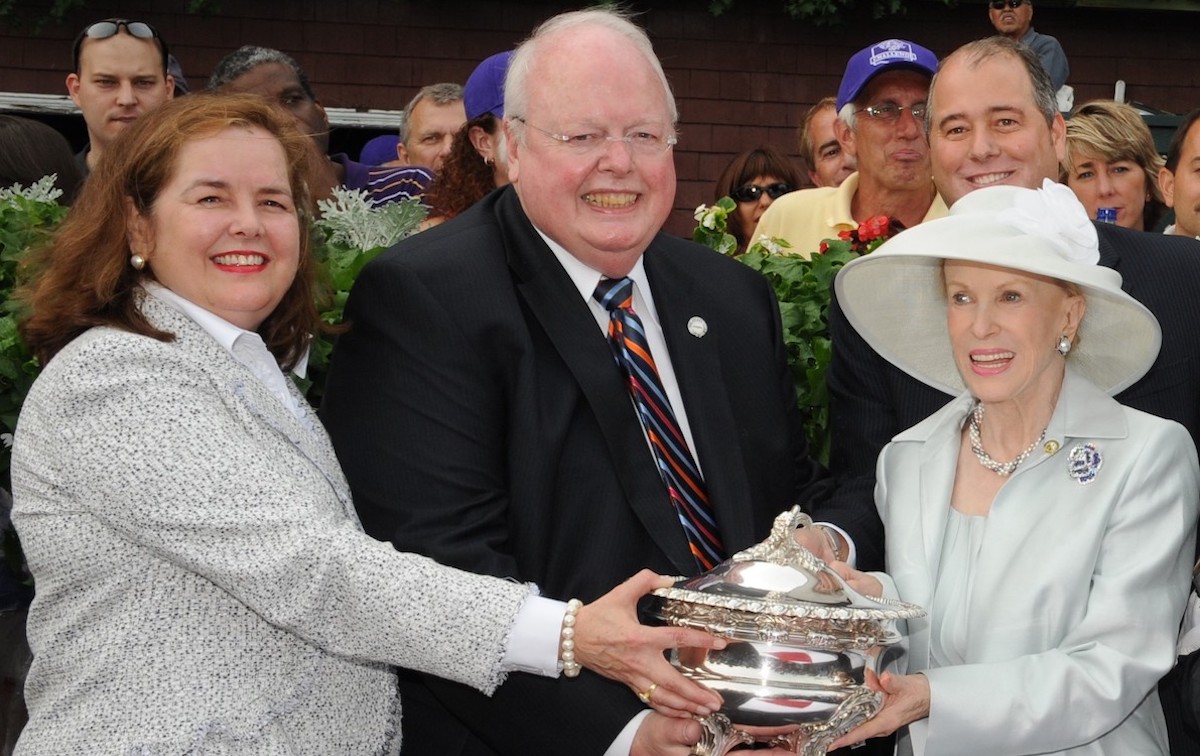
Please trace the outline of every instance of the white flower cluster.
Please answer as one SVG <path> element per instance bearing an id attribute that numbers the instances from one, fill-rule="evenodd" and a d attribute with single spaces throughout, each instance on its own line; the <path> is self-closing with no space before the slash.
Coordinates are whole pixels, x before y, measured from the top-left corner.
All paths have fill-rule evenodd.
<path id="1" fill-rule="evenodd" d="M 6 188 L 0 188 L 0 201 L 8 200 L 14 197 L 23 197 L 31 201 L 52 203 L 56 202 L 63 192 L 55 186 L 58 174 L 50 174 L 43 177 L 26 188 L 18 183 Z"/>
<path id="2" fill-rule="evenodd" d="M 317 201 L 322 217 L 317 223 L 331 243 L 348 246 L 355 249 L 368 250 L 378 247 L 388 247 L 414 232 L 426 215 L 425 209 L 416 200 L 408 200 L 372 207 L 368 195 L 365 191 L 336 187 L 332 190 L 333 198 Z"/>
<path id="3" fill-rule="evenodd" d="M 1015 197 L 1014 205 L 997 215 L 1000 222 L 1013 226 L 1030 235 L 1045 239 L 1054 244 L 1065 259 L 1081 264 L 1096 265 L 1099 260 L 1098 235 L 1084 207 L 1070 188 L 1046 178 L 1039 191 L 1021 192 Z"/>
<path id="4" fill-rule="evenodd" d="M 694 219 L 703 227 L 711 230 L 715 230 L 719 219 L 723 220 L 727 214 L 725 210 L 717 205 L 711 206 L 700 204 L 694 212 Z"/>
<path id="5" fill-rule="evenodd" d="M 781 255 L 790 253 L 790 244 L 785 240 L 774 237 L 769 237 L 764 234 L 757 239 L 756 244 L 760 245 L 769 253 L 773 255 Z"/>

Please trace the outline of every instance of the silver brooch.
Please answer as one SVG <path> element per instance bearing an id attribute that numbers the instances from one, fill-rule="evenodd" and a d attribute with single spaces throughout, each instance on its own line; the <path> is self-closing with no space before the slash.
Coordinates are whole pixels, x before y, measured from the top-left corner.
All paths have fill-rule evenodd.
<path id="1" fill-rule="evenodd" d="M 707 332 L 707 324 L 705 320 L 698 316 L 692 316 L 687 323 L 687 327 L 690 334 L 698 338 L 703 337 Z"/>
<path id="2" fill-rule="evenodd" d="M 1074 478 L 1081 484 L 1087 484 L 1093 481 L 1102 465 L 1102 456 L 1093 443 L 1087 443 L 1073 448 L 1069 453 L 1068 462 L 1068 471 L 1070 476 Z"/>

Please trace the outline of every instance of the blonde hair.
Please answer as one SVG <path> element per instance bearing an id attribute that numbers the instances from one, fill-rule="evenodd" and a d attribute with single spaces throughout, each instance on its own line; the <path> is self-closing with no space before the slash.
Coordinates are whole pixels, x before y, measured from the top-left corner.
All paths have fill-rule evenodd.
<path id="1" fill-rule="evenodd" d="M 1078 107 L 1066 122 L 1066 155 L 1060 166 L 1060 181 L 1065 183 L 1075 169 L 1073 153 L 1096 158 L 1110 163 L 1121 160 L 1133 161 L 1142 169 L 1149 198 L 1146 204 L 1145 217 L 1146 228 L 1152 228 L 1158 214 L 1153 204 L 1163 205 L 1163 198 L 1156 178 L 1165 162 L 1156 150 L 1151 132 L 1139 113 L 1129 105 L 1109 100 L 1094 100 Z"/>

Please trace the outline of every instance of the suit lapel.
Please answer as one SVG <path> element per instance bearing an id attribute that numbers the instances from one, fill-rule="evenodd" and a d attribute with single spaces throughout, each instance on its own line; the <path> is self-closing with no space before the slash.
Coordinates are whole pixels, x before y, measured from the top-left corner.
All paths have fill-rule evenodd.
<path id="1" fill-rule="evenodd" d="M 697 568 L 654 462 L 619 369 L 588 308 L 568 276 L 525 215 L 514 191 L 510 190 L 499 195 L 496 204 L 508 262 L 513 273 L 516 290 L 574 378 L 591 408 L 609 451 L 617 481 L 634 512 L 656 544 L 681 574 L 693 574 Z"/>
<path id="2" fill-rule="evenodd" d="M 726 548 L 730 552 L 754 544 L 762 534 L 756 534 L 745 503 L 751 489 L 743 466 L 737 462 L 743 458 L 733 410 L 729 403 L 721 368 L 720 349 L 721 338 L 737 338 L 736 334 L 722 333 L 720 317 L 714 317 L 707 302 L 692 294 L 697 284 L 691 272 L 661 252 L 653 242 L 644 255 L 645 267 L 696 447 L 696 452 Z M 694 316 L 703 319 L 707 329 L 700 338 L 689 332 L 688 325 Z"/>

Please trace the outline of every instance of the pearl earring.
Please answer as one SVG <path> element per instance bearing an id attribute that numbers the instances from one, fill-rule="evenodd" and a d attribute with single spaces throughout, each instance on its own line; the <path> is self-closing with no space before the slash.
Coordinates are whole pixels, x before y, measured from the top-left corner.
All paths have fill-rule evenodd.
<path id="1" fill-rule="evenodd" d="M 1072 348 L 1071 340 L 1064 334 L 1059 339 L 1056 346 L 1056 350 L 1065 358 Z"/>
<path id="2" fill-rule="evenodd" d="M 146 259 L 140 255 L 135 253 L 130 258 L 130 265 L 136 270 L 143 270 L 146 265 Z"/>

